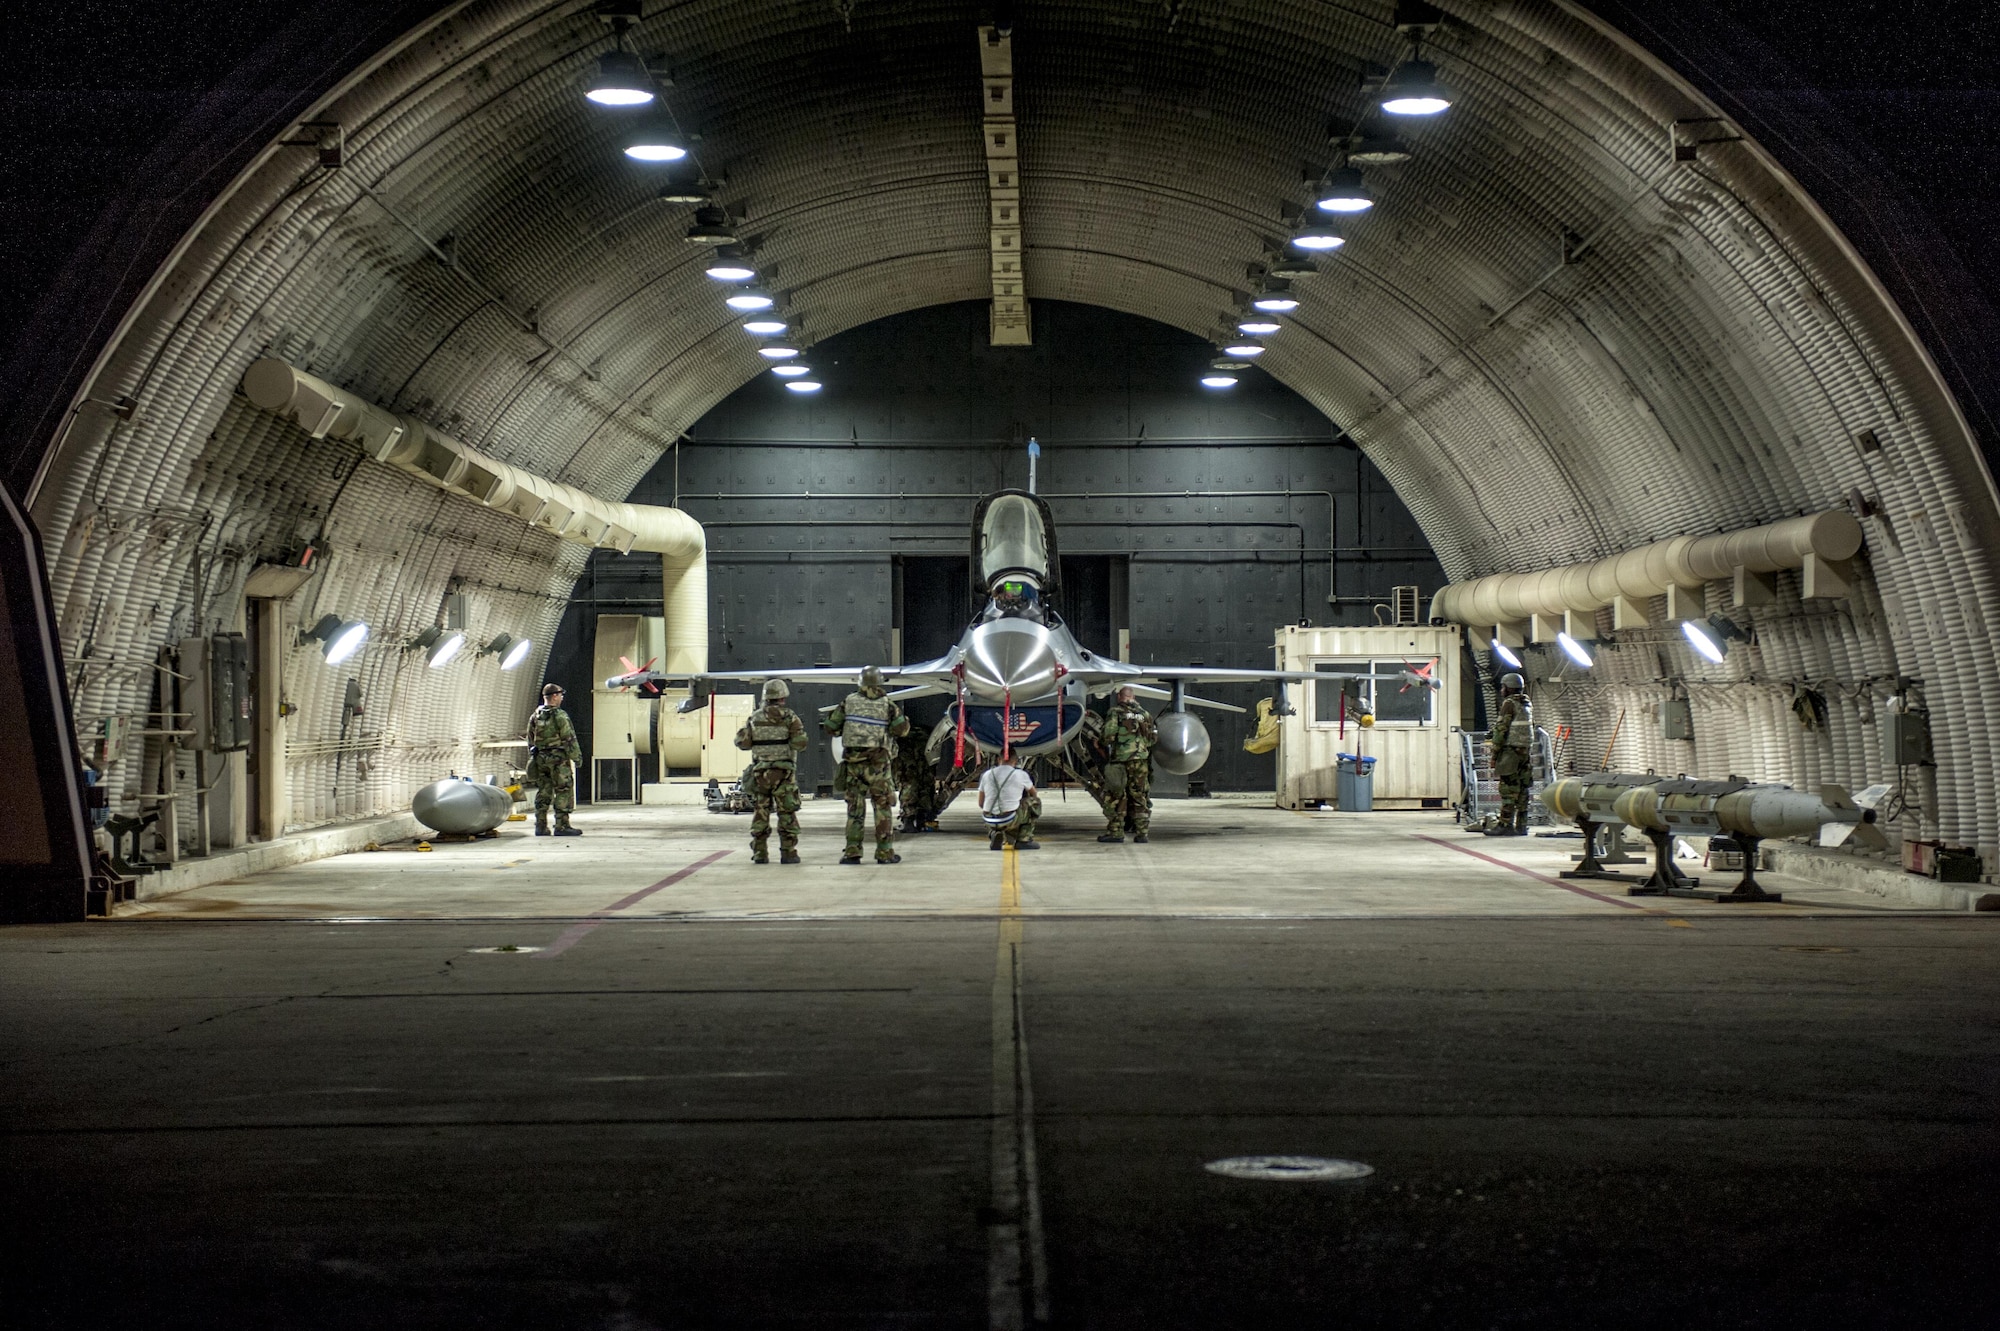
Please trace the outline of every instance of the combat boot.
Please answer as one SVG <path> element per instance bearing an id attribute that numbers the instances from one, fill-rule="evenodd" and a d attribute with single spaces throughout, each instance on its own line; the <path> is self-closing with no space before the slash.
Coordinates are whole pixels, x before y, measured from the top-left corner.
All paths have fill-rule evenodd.
<path id="1" fill-rule="evenodd" d="M 545 814 L 538 814 L 535 820 L 534 835 L 539 836 L 550 836 L 550 828 L 548 820 Z"/>
<path id="2" fill-rule="evenodd" d="M 840 865 L 858 865 L 862 862 L 860 854 L 856 852 L 844 853 L 839 861 Z"/>
<path id="3" fill-rule="evenodd" d="M 1096 840 L 1101 843 L 1123 843 L 1125 839 L 1122 834 L 1106 833 L 1098 836 Z"/>
<path id="4" fill-rule="evenodd" d="M 752 864 L 769 864 L 769 858 L 767 850 L 760 848 L 753 848 L 753 852 L 751 860 Z"/>
<path id="5" fill-rule="evenodd" d="M 1000 851 L 1003 846 L 1003 838 L 997 834 L 990 837 L 989 844 L 989 850 L 994 851 Z"/>
<path id="6" fill-rule="evenodd" d="M 1133 838 L 1134 844 L 1144 844 L 1149 843 L 1149 836 L 1146 832 L 1141 832 L 1136 834 Z"/>
<path id="7" fill-rule="evenodd" d="M 780 858 L 781 864 L 798 864 L 802 862 L 800 854 L 795 850 L 782 850 Z"/>
<path id="8" fill-rule="evenodd" d="M 900 863 L 902 859 L 900 855 L 892 852 L 886 857 L 878 855 L 875 862 L 884 865 L 888 865 Z"/>
<path id="9" fill-rule="evenodd" d="M 1024 851 L 1041 849 L 1040 843 L 1032 839 L 1019 841 L 1015 849 Z"/>
<path id="10" fill-rule="evenodd" d="M 574 827 L 567 822 L 563 822 L 554 829 L 553 835 L 560 837 L 574 837 L 583 835 L 581 830 Z"/>

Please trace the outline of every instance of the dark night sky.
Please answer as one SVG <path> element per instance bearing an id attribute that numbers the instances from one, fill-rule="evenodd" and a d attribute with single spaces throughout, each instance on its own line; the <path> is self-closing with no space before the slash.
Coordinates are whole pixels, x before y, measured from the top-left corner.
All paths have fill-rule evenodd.
<path id="1" fill-rule="evenodd" d="M 236 0 L 229 4 L 47 4 L 14 5 L 0 31 L 0 100 L 7 130 L 0 138 L 0 348 L 13 347 L 0 363 L 0 467 L 47 434 L 45 406 L 87 362 L 98 340 L 214 189 L 330 80 L 403 31 L 433 6 L 377 0 L 338 4 Z M 2000 192 L 2000 7 L 1963 0 L 1924 0 L 1914 5 L 1784 0 L 1753 7 L 1716 0 L 1604 0 L 1593 7 L 1717 97 L 1804 181 L 1894 289 L 1993 445 L 2000 405 L 2000 257 L 1989 239 Z M 17 460 L 6 474 L 26 479 Z"/>

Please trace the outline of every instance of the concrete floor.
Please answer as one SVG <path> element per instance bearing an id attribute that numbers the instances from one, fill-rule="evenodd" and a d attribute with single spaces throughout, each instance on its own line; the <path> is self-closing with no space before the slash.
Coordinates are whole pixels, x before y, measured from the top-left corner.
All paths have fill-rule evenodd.
<path id="1" fill-rule="evenodd" d="M 2000 940 L 1991 917 L 1842 909 L 1842 903 L 1746 908 L 1586 897 L 1548 880 L 1574 842 L 1464 842 L 1422 815 L 1304 816 L 1222 802 L 1165 806 L 1152 846 L 1096 846 L 1080 817 L 1027 855 L 992 854 L 969 832 L 914 838 L 902 866 L 841 868 L 826 806 L 808 811 L 808 866 L 753 868 L 738 844 L 747 820 L 653 810 L 583 814 L 592 836 L 350 856 L 177 897 L 118 920 L 0 932 L 0 1028 L 4 1305 L 19 1327 L 705 1327 L 1992 1326 L 1992 1235 L 2000 1218 Z M 1218 1177 L 1207 1162 L 1262 1152 L 1353 1158 L 1376 1170 L 1358 1183 L 1265 1182 Z M 615 911 L 610 908 L 696 863 L 703 867 Z"/>
<path id="2" fill-rule="evenodd" d="M 802 865 L 750 864 L 749 817 L 667 807 L 599 806 L 579 811 L 580 839 L 535 838 L 524 823 L 507 824 L 496 839 L 416 850 L 413 842 L 289 867 L 123 907 L 128 918 L 572 918 L 610 912 L 621 918 L 864 918 L 993 914 L 999 857 L 990 853 L 971 800 L 962 798 L 942 819 L 943 831 L 902 839 L 903 864 L 840 866 L 844 804 L 810 800 L 802 813 Z M 1301 813 L 1272 808 L 1268 796 L 1160 801 L 1148 846 L 1098 844 L 1102 816 L 1085 796 L 1049 800 L 1040 849 L 1023 860 L 1021 911 L 1029 915 L 1125 915 L 1221 918 L 1618 914 L 1637 910 L 1780 914 L 1886 908 L 1880 896 L 1771 874 L 1760 876 L 1788 899 L 1779 906 L 1718 905 L 1693 899 L 1627 899 L 1619 884 L 1557 880 L 1581 846 L 1571 838 L 1492 839 L 1465 835 L 1447 813 Z M 621 905 L 692 866 L 695 871 Z"/>

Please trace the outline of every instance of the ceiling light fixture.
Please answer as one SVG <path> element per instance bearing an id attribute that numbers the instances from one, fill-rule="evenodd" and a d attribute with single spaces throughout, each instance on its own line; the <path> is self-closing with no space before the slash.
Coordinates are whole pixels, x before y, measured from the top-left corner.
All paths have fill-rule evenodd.
<path id="1" fill-rule="evenodd" d="M 1568 633 L 1564 631 L 1557 634 L 1557 644 L 1569 659 L 1580 667 L 1587 669 L 1592 667 L 1594 663 L 1590 654 L 1583 645 Z"/>
<path id="2" fill-rule="evenodd" d="M 1288 284 L 1281 282 L 1273 282 L 1267 290 L 1253 297 L 1251 304 L 1254 309 L 1269 313 L 1287 313 L 1297 308 L 1300 302 L 1290 292 Z"/>
<path id="3" fill-rule="evenodd" d="M 677 161 L 687 156 L 687 150 L 679 141 L 679 134 L 664 116 L 649 115 L 622 136 L 623 153 L 632 160 L 649 164 Z"/>
<path id="4" fill-rule="evenodd" d="M 685 237 L 687 243 L 714 246 L 733 245 L 739 243 L 741 239 L 731 222 L 727 211 L 718 206 L 710 205 L 699 208 L 694 215 L 694 223 L 687 231 Z"/>
<path id="5" fill-rule="evenodd" d="M 301 632 L 299 642 L 319 641 L 324 659 L 329 664 L 340 664 L 356 655 L 369 637 L 370 629 L 367 623 L 357 620 L 343 620 L 338 614 L 327 614 L 320 619 L 312 629 Z"/>
<path id="6" fill-rule="evenodd" d="M 787 363 L 773 366 L 771 372 L 781 378 L 795 378 L 808 375 L 812 372 L 809 366 L 797 363 Z"/>
<path id="7" fill-rule="evenodd" d="M 1451 95 L 1437 80 L 1435 67 L 1431 62 L 1416 58 L 1406 60 L 1384 81 L 1378 104 L 1385 113 L 1401 116 L 1429 116 L 1441 113 L 1452 105 Z"/>
<path id="8" fill-rule="evenodd" d="M 1318 275 L 1320 271 L 1317 266 L 1308 259 L 1292 257 L 1278 260 L 1270 265 L 1267 271 L 1268 276 L 1288 281 L 1292 281 L 1310 278 Z"/>
<path id="9" fill-rule="evenodd" d="M 808 394 L 820 391 L 823 386 L 820 382 L 809 379 L 793 379 L 786 382 L 784 386 L 788 390 L 795 393 Z"/>
<path id="10" fill-rule="evenodd" d="M 1351 167 L 1343 167 L 1330 173 L 1319 189 L 1316 205 L 1320 210 L 1331 213 L 1348 215 L 1361 213 L 1373 208 L 1375 201 L 1373 195 L 1366 187 L 1361 172 Z"/>
<path id="11" fill-rule="evenodd" d="M 801 349 L 793 345 L 782 343 L 774 343 L 758 347 L 758 354 L 766 359 L 776 361 L 789 360 L 799 355 Z"/>
<path id="12" fill-rule="evenodd" d="M 1345 237 L 1336 227 L 1309 224 L 1291 238 L 1290 244 L 1298 248 L 1314 252 L 1325 252 L 1337 249 L 1345 244 Z"/>
<path id="13" fill-rule="evenodd" d="M 784 333 L 788 326 L 784 320 L 769 317 L 749 320 L 741 324 L 744 331 L 757 336 L 769 336 Z"/>
<path id="14" fill-rule="evenodd" d="M 713 202 L 714 196 L 711 187 L 705 182 L 692 182 L 685 184 L 669 184 L 661 187 L 656 196 L 658 201 L 673 204 L 705 204 Z"/>
<path id="15" fill-rule="evenodd" d="M 755 268 L 750 265 L 739 247 L 727 246 L 719 248 L 705 271 L 710 278 L 725 282 L 748 282 L 757 276 Z"/>
<path id="16" fill-rule="evenodd" d="M 1260 342 L 1244 341 L 1223 347 L 1222 351 L 1229 357 L 1245 359 L 1262 355 L 1267 348 Z"/>
<path id="17" fill-rule="evenodd" d="M 1201 385 L 1210 389 L 1225 389 L 1235 386 L 1239 381 L 1234 374 L 1218 372 L 1213 372 L 1203 376 L 1200 380 Z"/>
<path id="18" fill-rule="evenodd" d="M 1246 318 L 1237 322 L 1236 329 L 1240 333 L 1252 336 L 1262 336 L 1280 331 L 1283 325 L 1273 320 L 1264 319 Z"/>
<path id="19" fill-rule="evenodd" d="M 623 31 L 621 27 L 617 39 L 619 47 L 600 58 L 586 86 L 585 97 L 596 105 L 614 108 L 645 105 L 653 102 L 657 96 L 653 81 L 640 57 L 622 49 Z"/>
<path id="20" fill-rule="evenodd" d="M 776 304 L 775 299 L 768 291 L 754 287 L 747 287 L 727 295 L 725 302 L 730 308 L 742 312 L 755 312 L 769 310 Z"/>

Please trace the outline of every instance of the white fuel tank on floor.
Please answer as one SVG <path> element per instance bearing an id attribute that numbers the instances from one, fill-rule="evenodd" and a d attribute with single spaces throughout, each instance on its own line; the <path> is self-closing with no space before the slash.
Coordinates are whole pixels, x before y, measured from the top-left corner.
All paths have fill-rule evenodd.
<path id="1" fill-rule="evenodd" d="M 436 832 L 466 835 L 473 835 L 490 831 L 506 820 L 512 810 L 513 796 L 504 788 L 463 777 L 451 777 L 433 783 L 419 790 L 412 802 L 412 813 L 422 823 Z"/>

